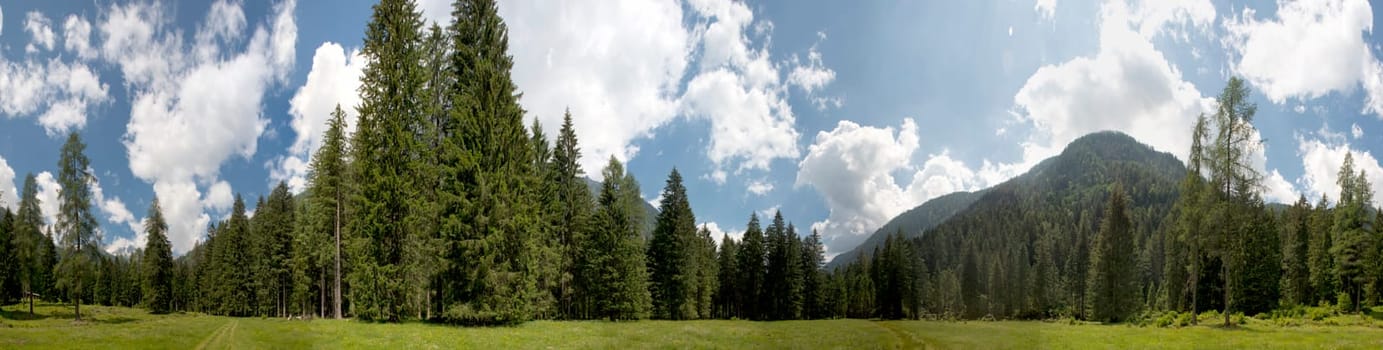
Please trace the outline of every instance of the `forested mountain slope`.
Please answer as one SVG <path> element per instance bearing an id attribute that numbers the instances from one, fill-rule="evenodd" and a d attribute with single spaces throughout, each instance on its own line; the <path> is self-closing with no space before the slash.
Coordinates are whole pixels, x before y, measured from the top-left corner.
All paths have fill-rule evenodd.
<path id="1" fill-rule="evenodd" d="M 878 229 L 867 239 L 858 246 L 833 258 L 827 265 L 826 269 L 833 269 L 853 261 L 863 252 L 868 252 L 883 244 L 887 236 L 901 231 L 906 238 L 913 238 L 919 236 L 924 232 L 933 228 L 969 206 L 980 197 L 983 191 L 974 192 L 956 192 L 935 198 L 902 213 L 892 219 Z"/>

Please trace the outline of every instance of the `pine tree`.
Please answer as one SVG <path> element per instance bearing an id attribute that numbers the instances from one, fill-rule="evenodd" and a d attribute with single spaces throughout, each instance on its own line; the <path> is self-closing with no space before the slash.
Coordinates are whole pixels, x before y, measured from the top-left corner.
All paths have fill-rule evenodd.
<path id="1" fill-rule="evenodd" d="M 97 222 L 91 208 L 92 195 L 89 184 L 94 180 L 90 172 L 90 163 L 84 152 L 86 146 L 75 132 L 70 134 L 62 149 L 59 162 L 59 193 L 60 209 L 55 228 L 62 234 L 62 255 L 58 269 L 59 285 L 68 291 L 68 298 L 74 303 L 76 320 L 81 320 L 80 306 L 85 290 L 94 279 L 94 273 L 101 255 L 98 244 Z"/>
<path id="2" fill-rule="evenodd" d="M 677 170 L 673 169 L 669 176 L 662 194 L 662 200 L 657 224 L 648 248 L 648 261 L 650 277 L 650 288 L 653 299 L 653 314 L 655 318 L 670 319 L 695 319 L 698 315 L 696 301 L 696 284 L 698 273 L 697 243 L 698 237 L 695 221 L 680 174 Z"/>
<path id="3" fill-rule="evenodd" d="M 1107 322 L 1120 322 L 1128 319 L 1138 306 L 1138 291 L 1133 246 L 1129 243 L 1133 241 L 1132 223 L 1129 216 L 1127 200 L 1121 186 L 1117 185 L 1111 191 L 1101 227 L 1092 245 L 1090 275 L 1090 281 L 1087 285 L 1090 290 L 1087 294 L 1089 298 L 1091 319 Z"/>
<path id="4" fill-rule="evenodd" d="M 171 247 L 166 234 L 168 227 L 163 217 L 157 196 L 152 201 L 144 223 L 146 234 L 146 245 L 142 262 L 144 267 L 143 284 L 144 304 L 152 313 L 159 314 L 173 311 L 173 277 L 174 261 L 172 256 Z"/>

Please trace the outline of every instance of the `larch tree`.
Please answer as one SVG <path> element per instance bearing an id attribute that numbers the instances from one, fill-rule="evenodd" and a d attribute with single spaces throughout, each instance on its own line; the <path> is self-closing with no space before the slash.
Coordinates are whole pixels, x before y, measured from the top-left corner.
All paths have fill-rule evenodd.
<path id="1" fill-rule="evenodd" d="M 90 163 L 84 152 L 86 147 L 79 135 L 73 132 L 69 136 L 60 153 L 58 182 L 61 187 L 59 194 L 59 210 L 56 227 L 62 238 L 62 253 L 58 268 L 58 284 L 68 292 L 68 298 L 73 302 L 75 309 L 75 319 L 81 320 L 80 304 L 90 283 L 94 280 L 95 266 L 99 261 L 101 254 L 98 246 L 100 239 L 97 230 L 97 222 L 91 207 L 92 194 L 90 185 L 94 178 L 90 171 Z"/>

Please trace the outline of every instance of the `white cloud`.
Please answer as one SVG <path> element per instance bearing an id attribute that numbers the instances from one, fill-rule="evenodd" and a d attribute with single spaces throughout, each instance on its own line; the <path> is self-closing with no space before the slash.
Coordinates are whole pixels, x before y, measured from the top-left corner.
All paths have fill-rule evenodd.
<path id="1" fill-rule="evenodd" d="M 108 198 L 105 194 L 99 179 L 89 185 L 91 190 L 93 203 L 105 216 L 107 222 L 119 225 L 124 225 L 129 228 L 133 238 L 130 242 L 139 247 L 143 246 L 146 240 L 144 231 L 142 221 L 137 219 L 120 198 L 113 196 Z M 114 252 L 112 248 L 116 247 L 113 245 L 107 247 L 107 251 Z M 92 175 L 97 172 L 91 170 Z M 112 237 L 108 233 L 106 237 Z"/>
<path id="2" fill-rule="evenodd" d="M 435 23 L 443 28 L 447 28 L 452 19 L 451 14 L 453 1 L 447 0 L 420 0 L 415 2 L 419 11 L 420 10 L 425 21 L 424 26 L 429 28 L 432 23 Z"/>
<path id="3" fill-rule="evenodd" d="M 1328 195 L 1332 201 L 1338 201 L 1341 189 L 1337 182 L 1338 174 L 1346 153 L 1351 153 L 1355 162 L 1355 172 L 1364 171 L 1374 193 L 1383 193 L 1383 168 L 1375 157 L 1369 151 L 1352 149 L 1348 144 L 1333 144 L 1327 141 L 1298 136 L 1298 150 L 1297 155 L 1302 158 L 1304 171 L 1302 176 L 1297 182 L 1304 188 L 1307 195 L 1315 200 L 1324 195 Z M 1383 198 L 1375 194 L 1373 205 L 1383 205 Z"/>
<path id="4" fill-rule="evenodd" d="M 92 29 L 91 24 L 83 18 L 73 15 L 69 15 L 64 22 L 64 46 L 68 51 L 73 53 L 83 60 L 88 60 L 98 57 L 99 51 L 95 48 L 91 46 L 90 41 Z"/>
<path id="5" fill-rule="evenodd" d="M 227 181 L 219 181 L 209 187 L 202 201 L 202 206 L 208 209 L 214 210 L 218 212 L 226 212 L 230 210 L 233 204 L 233 198 L 234 194 L 231 187 Z"/>
<path id="6" fill-rule="evenodd" d="M 218 177 L 221 164 L 233 157 L 250 158 L 256 151 L 257 141 L 268 123 L 261 110 L 265 94 L 273 87 L 283 83 L 292 68 L 297 31 L 293 16 L 296 3 L 290 0 L 274 6 L 266 21 L 246 28 L 239 3 L 218 2 L 198 26 L 194 42 L 185 46 L 182 34 L 160 4 L 111 5 L 99 25 L 103 57 L 119 67 L 131 92 L 131 117 L 123 140 L 134 176 L 153 184 L 170 226 L 169 235 L 175 252 L 185 252 L 202 236 L 209 218 L 203 208 L 218 206 L 223 201 L 219 193 L 204 201 L 197 187 L 198 182 L 219 191 Z M 246 40 L 241 51 L 231 49 L 242 40 Z M 245 39 L 245 30 L 252 33 Z"/>
<path id="7" fill-rule="evenodd" d="M 17 210 L 19 201 L 17 188 L 14 183 L 15 177 L 15 172 L 8 164 L 4 157 L 0 155 L 0 208 L 7 208 L 13 211 Z"/>
<path id="8" fill-rule="evenodd" d="M 1364 133 L 1361 127 L 1356 123 L 1354 123 L 1351 127 L 1351 134 L 1354 139 L 1359 139 L 1363 137 Z"/>
<path id="9" fill-rule="evenodd" d="M 1057 4 L 1057 0 L 1037 0 L 1034 6 L 1034 11 L 1036 11 L 1040 17 L 1047 20 L 1051 20 L 1054 16 Z"/>
<path id="10" fill-rule="evenodd" d="M 357 49 L 348 53 L 338 43 L 326 42 L 319 46 L 314 54 L 312 68 L 305 81 L 290 101 L 289 113 L 293 116 L 290 124 L 297 136 L 286 155 L 270 165 L 271 179 L 278 181 L 286 181 L 292 193 L 299 193 L 305 189 L 308 167 L 311 158 L 320 146 L 332 112 L 338 104 L 346 114 L 345 133 L 349 136 L 354 130 L 356 110 L 360 99 L 357 90 L 366 60 Z"/>
<path id="11" fill-rule="evenodd" d="M 1231 68 L 1255 86 L 1274 103 L 1283 104 L 1290 98 L 1305 100 L 1319 97 L 1334 92 L 1350 92 L 1361 84 L 1367 93 L 1365 111 L 1383 117 L 1383 66 L 1373 54 L 1363 36 L 1372 31 L 1373 22 L 1371 5 L 1365 0 L 1312 0 L 1291 2 L 1277 1 L 1276 18 L 1261 20 L 1256 17 L 1256 10 L 1245 8 L 1237 17 L 1226 19 L 1225 26 L 1228 33 L 1223 42 L 1238 59 L 1231 58 Z"/>
<path id="12" fill-rule="evenodd" d="M 50 172 L 45 171 L 38 174 L 35 179 L 38 186 L 38 192 L 36 197 L 40 203 L 40 211 L 47 225 L 52 225 L 56 223 L 60 205 L 59 200 L 59 194 L 61 187 Z"/>
<path id="13" fill-rule="evenodd" d="M 1056 154 L 1069 142 L 1088 133 L 1104 130 L 1122 131 L 1162 151 L 1170 152 L 1184 159 L 1191 142 L 1189 132 L 1197 116 L 1213 110 L 1214 99 L 1203 97 L 1194 85 L 1182 80 L 1182 74 L 1150 41 L 1153 36 L 1168 32 L 1158 28 L 1180 23 L 1202 26 L 1205 11 L 1213 11 L 1213 7 L 1194 6 L 1190 9 L 1130 10 L 1122 3 L 1112 2 L 1105 5 L 1101 15 L 1099 49 L 1094 56 L 1078 57 L 1062 63 L 1041 67 L 1030 77 L 1014 98 L 1018 121 L 1031 124 L 1035 128 L 1024 145 L 1023 165 L 1015 168 L 1023 172 L 1036 162 Z"/>
<path id="14" fill-rule="evenodd" d="M 699 227 L 704 227 L 709 231 L 718 248 L 723 241 L 724 237 L 728 236 L 733 239 L 738 240 L 742 239 L 744 233 L 743 229 L 738 231 L 725 229 L 721 228 L 716 222 L 704 222 L 697 225 Z"/>
<path id="15" fill-rule="evenodd" d="M 4 10 L 0 9 L 0 35 L 4 34 L 3 33 L 3 11 Z"/>
<path id="16" fill-rule="evenodd" d="M 32 38 L 30 43 L 26 47 L 26 53 L 37 53 L 40 48 L 47 50 L 51 50 L 55 47 L 56 36 L 51 27 L 51 20 L 38 11 L 32 11 L 27 14 L 24 27 L 26 32 L 29 32 Z"/>
<path id="17" fill-rule="evenodd" d="M 75 62 L 64 62 L 57 58 L 43 62 L 30 57 L 21 62 L 12 62 L 0 57 L 0 113 L 14 118 L 38 113 L 37 121 L 51 137 L 85 126 L 89 107 L 109 101 L 108 86 L 102 82 L 89 66 Z"/>
<path id="18" fill-rule="evenodd" d="M 983 174 L 998 171 L 986 163 L 982 171 L 972 171 L 962 163 L 950 158 L 946 152 L 932 155 L 919 167 L 912 166 L 911 158 L 919 146 L 918 125 L 910 118 L 906 118 L 899 129 L 862 126 L 850 121 L 840 121 L 833 130 L 819 132 L 806 157 L 800 162 L 795 186 L 811 186 L 821 194 L 830 212 L 826 220 L 813 223 L 811 227 L 822 234 L 829 253 L 838 253 L 851 249 L 891 218 L 906 210 L 938 196 L 957 191 L 975 190 L 993 184 Z M 901 171 L 913 171 L 912 182 L 900 188 L 898 178 L 892 175 Z"/>
<path id="19" fill-rule="evenodd" d="M 514 60 L 513 79 L 524 95 L 521 102 L 530 115 L 540 119 L 548 135 L 555 135 L 565 109 L 570 108 L 583 150 L 581 165 L 591 177 L 601 180 L 598 170 L 611 155 L 627 162 L 638 151 L 631 143 L 636 139 L 650 137 L 654 129 L 672 120 L 675 116 L 678 85 L 686 71 L 691 50 L 688 31 L 684 26 L 682 5 L 673 1 L 624 1 L 554 2 L 529 0 L 499 2 L 499 12 L 509 28 L 509 48 Z M 436 6 L 422 5 L 426 17 L 434 17 L 429 9 Z"/>
<path id="20" fill-rule="evenodd" d="M 786 102 L 788 91 L 779 67 L 793 68 L 788 61 L 774 63 L 767 50 L 773 25 L 766 21 L 755 22 L 753 12 L 742 3 L 725 0 L 697 0 L 690 2 L 691 13 L 685 16 L 681 2 L 602 1 L 579 2 L 502 1 L 499 10 L 509 28 L 514 80 L 524 94 L 521 104 L 555 133 L 565 110 L 570 108 L 585 154 L 581 163 L 588 171 L 612 155 L 626 161 L 637 153 L 634 140 L 651 137 L 654 130 L 680 115 L 712 124 L 706 154 L 715 167 L 710 171 L 718 180 L 728 171 L 767 170 L 771 159 L 798 157 L 793 113 Z M 426 2 L 421 5 L 426 18 L 441 18 L 431 12 L 443 7 Z M 841 105 L 841 98 L 818 97 L 823 105 Z M 751 132 L 774 137 L 743 137 Z M 688 67 L 693 58 L 700 64 L 689 71 Z M 688 81 L 685 91 L 680 91 L 681 81 Z"/>
<path id="21" fill-rule="evenodd" d="M 774 185 L 764 179 L 758 180 L 751 180 L 747 185 L 746 190 L 750 193 L 760 196 L 762 196 L 773 190 Z"/>

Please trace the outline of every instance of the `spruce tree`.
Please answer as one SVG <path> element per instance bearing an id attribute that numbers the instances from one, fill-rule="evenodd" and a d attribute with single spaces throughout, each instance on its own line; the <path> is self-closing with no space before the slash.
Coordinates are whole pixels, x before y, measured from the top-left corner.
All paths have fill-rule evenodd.
<path id="1" fill-rule="evenodd" d="M 669 176 L 662 194 L 662 200 L 657 224 L 648 248 L 648 259 L 651 292 L 653 299 L 653 313 L 655 318 L 670 319 L 692 319 L 698 316 L 696 301 L 696 285 L 698 273 L 698 237 L 694 219 L 680 173 L 674 168 Z"/>
<path id="2" fill-rule="evenodd" d="M 1138 305 L 1137 268 L 1134 260 L 1132 223 L 1129 216 L 1127 200 L 1121 186 L 1117 185 L 1110 192 L 1109 199 L 1099 231 L 1092 245 L 1089 289 L 1088 295 L 1091 319 L 1106 322 L 1121 322 L 1131 317 Z"/>
<path id="3" fill-rule="evenodd" d="M 761 303 L 761 296 L 765 282 L 765 253 L 764 236 L 756 213 L 752 213 L 747 225 L 742 244 L 737 255 L 737 267 L 739 275 L 739 281 L 738 286 L 740 301 L 739 309 L 747 319 L 763 320 L 768 306 Z"/>
<path id="4" fill-rule="evenodd" d="M 716 294 L 717 317 L 727 319 L 744 317 L 739 310 L 740 303 L 738 282 L 739 274 L 737 255 L 739 250 L 735 239 L 726 234 L 722 238 L 717 255 L 718 263 L 718 290 Z"/>
<path id="5" fill-rule="evenodd" d="M 74 131 L 69 136 L 61 151 L 60 159 L 58 163 L 59 171 L 58 181 L 61 188 L 59 195 L 60 208 L 56 226 L 62 237 L 62 254 L 58 268 L 59 286 L 68 291 L 68 299 L 74 303 L 76 320 L 81 320 L 80 305 L 85 296 L 85 291 L 94 281 L 95 271 L 101 255 L 98 245 L 100 241 L 97 230 L 97 222 L 91 207 L 92 194 L 90 187 L 94 175 L 90 174 L 90 163 L 84 152 L 86 146 Z"/>
<path id="6" fill-rule="evenodd" d="M 821 269 L 824 264 L 824 246 L 819 232 L 814 228 L 810 236 L 804 238 L 801 244 L 802 248 L 801 253 L 800 268 L 802 279 L 802 293 L 803 307 L 802 318 L 809 319 L 818 319 L 827 317 L 828 313 L 825 309 L 826 299 L 826 290 L 825 280 Z"/>
<path id="7" fill-rule="evenodd" d="M 157 196 L 152 201 L 144 222 L 146 241 L 142 263 L 144 267 L 143 284 L 144 303 L 151 313 L 160 314 L 173 311 L 173 277 L 174 261 L 172 256 L 171 247 L 166 234 L 168 227 L 163 217 L 162 211 Z"/>
<path id="8" fill-rule="evenodd" d="M 427 183 L 415 184 L 414 160 L 421 147 L 417 143 L 417 130 L 423 126 L 425 73 L 422 67 L 421 30 L 422 19 L 413 2 L 405 0 L 386 0 L 375 5 L 366 32 L 362 53 L 369 61 L 361 76 L 361 104 L 358 108 L 357 132 L 352 140 L 354 177 L 357 181 L 351 202 L 352 215 L 351 220 L 353 268 L 350 275 L 353 309 L 357 317 L 367 320 L 399 320 L 406 312 L 405 278 L 407 273 L 404 258 L 406 246 L 411 234 L 407 221 L 412 207 L 410 201 L 417 193 L 415 186 L 433 186 Z"/>
<path id="9" fill-rule="evenodd" d="M 1334 275 L 1334 259 L 1329 250 L 1333 247 L 1332 237 L 1333 209 L 1329 207 L 1330 202 L 1327 194 L 1322 196 L 1311 213 L 1310 222 L 1310 238 L 1308 250 L 1308 270 L 1312 293 L 1310 301 L 1312 305 L 1322 302 L 1334 302 L 1336 287 Z"/>
<path id="10" fill-rule="evenodd" d="M 639 232 L 640 223 L 631 219 L 638 217 L 627 203 L 629 196 L 624 192 L 632 189 L 625 180 L 623 165 L 612 157 L 602 173 L 606 181 L 602 184 L 596 211 L 593 215 L 589 237 L 579 242 L 581 248 L 577 268 L 581 278 L 577 279 L 577 289 L 587 301 L 585 316 L 617 320 L 629 320 L 647 318 L 652 305 L 645 263 L 642 238 Z"/>
<path id="11" fill-rule="evenodd" d="M 1341 188 L 1340 200 L 1335 209 L 1332 230 L 1333 234 L 1330 252 L 1334 259 L 1334 269 L 1340 292 L 1346 295 L 1354 308 L 1350 311 L 1358 312 L 1365 296 L 1365 286 L 1369 285 L 1373 267 L 1370 258 L 1377 243 L 1370 230 L 1373 226 L 1368 214 L 1371 209 L 1373 193 L 1362 170 L 1356 173 L 1352 155 L 1348 152 L 1337 176 L 1337 182 Z"/>
<path id="12" fill-rule="evenodd" d="M 576 267 L 580 243 L 586 238 L 593 201 L 584 179 L 585 174 L 579 163 L 581 152 L 569 109 L 564 115 L 563 122 L 552 153 L 552 169 L 550 182 L 555 188 L 554 211 L 551 216 L 555 221 L 553 225 L 559 242 L 559 249 L 561 253 L 560 270 L 563 274 L 556 296 L 564 317 L 575 318 L 579 313 L 580 303 L 573 286 L 580 283 L 574 280 L 581 278 Z"/>
<path id="13" fill-rule="evenodd" d="M 1298 305 L 1310 305 L 1310 285 L 1308 263 L 1308 252 L 1310 244 L 1310 228 L 1311 206 L 1303 194 L 1294 204 L 1288 208 L 1283 220 L 1281 240 L 1281 263 L 1282 277 L 1280 281 L 1280 287 L 1283 305 L 1291 306 Z"/>

